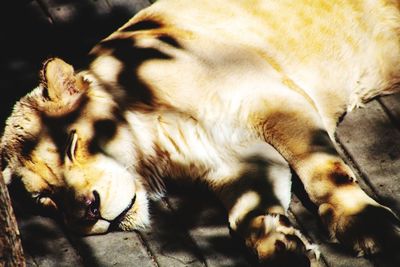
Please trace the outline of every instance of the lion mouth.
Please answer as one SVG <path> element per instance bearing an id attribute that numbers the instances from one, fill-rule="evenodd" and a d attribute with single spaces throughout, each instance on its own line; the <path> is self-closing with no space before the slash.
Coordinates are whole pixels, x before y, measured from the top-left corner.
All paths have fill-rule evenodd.
<path id="1" fill-rule="evenodd" d="M 131 209 L 135 203 L 136 201 L 136 193 L 135 195 L 132 199 L 129 205 L 115 218 L 111 221 L 109 221 L 113 227 L 111 228 L 117 227 L 124 218 L 126 215 Z"/>

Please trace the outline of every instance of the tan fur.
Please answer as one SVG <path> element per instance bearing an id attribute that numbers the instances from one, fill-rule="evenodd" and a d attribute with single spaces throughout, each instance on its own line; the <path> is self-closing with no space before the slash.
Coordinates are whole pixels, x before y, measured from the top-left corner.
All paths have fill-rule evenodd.
<path id="1" fill-rule="evenodd" d="M 148 197 L 156 198 L 164 194 L 164 178 L 199 180 L 207 184 L 219 197 L 227 209 L 230 227 L 239 234 L 263 263 L 279 264 L 292 257 L 299 260 L 295 264 L 309 264 L 303 256 L 307 250 L 318 250 L 284 219 L 290 200 L 290 165 L 300 178 L 332 236 L 361 254 L 375 252 L 384 248 L 387 241 L 400 242 L 398 219 L 389 209 L 380 205 L 361 190 L 352 171 L 339 156 L 333 145 L 335 129 L 340 116 L 376 96 L 397 92 L 400 75 L 400 14 L 398 1 L 260 0 L 212 0 L 194 1 L 160 0 L 134 17 L 117 31 L 94 47 L 87 68 L 77 74 L 68 63 L 57 58 L 46 61 L 43 68 L 41 85 L 19 101 L 7 123 L 1 143 L 0 151 L 7 164 L 3 174 L 8 181 L 19 177 L 27 191 L 43 205 L 59 206 L 72 228 L 87 234 L 106 232 L 113 223 L 125 230 L 137 229 L 148 224 Z M 382 220 L 371 229 L 370 222 L 378 214 Z"/>

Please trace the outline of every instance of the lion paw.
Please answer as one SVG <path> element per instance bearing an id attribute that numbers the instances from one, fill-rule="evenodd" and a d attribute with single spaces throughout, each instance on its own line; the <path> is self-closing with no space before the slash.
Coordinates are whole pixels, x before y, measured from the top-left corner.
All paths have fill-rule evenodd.
<path id="1" fill-rule="evenodd" d="M 317 246 L 309 242 L 300 232 L 291 225 L 287 217 L 281 214 L 271 215 L 259 216 L 252 220 L 251 229 L 256 229 L 246 240 L 246 244 L 257 256 L 262 266 L 310 266 L 310 258 L 314 257 L 318 259 L 320 254 Z"/>
<path id="2" fill-rule="evenodd" d="M 330 233 L 331 237 L 336 239 L 345 246 L 353 250 L 359 256 L 363 256 L 375 254 L 382 252 L 387 252 L 391 253 L 393 249 L 400 246 L 400 221 L 390 209 L 383 206 L 369 204 L 359 211 L 354 213 L 345 212 L 339 209 L 335 209 L 331 204 L 324 204 L 319 207 L 319 212 L 323 221 L 326 225 Z"/>

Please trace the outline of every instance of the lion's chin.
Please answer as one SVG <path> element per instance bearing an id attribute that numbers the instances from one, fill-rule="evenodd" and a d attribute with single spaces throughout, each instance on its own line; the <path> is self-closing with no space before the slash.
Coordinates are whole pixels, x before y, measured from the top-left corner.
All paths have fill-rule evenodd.
<path id="1" fill-rule="evenodd" d="M 84 231 L 86 235 L 91 235 L 102 234 L 107 233 L 110 227 L 110 222 L 103 220 L 98 220 L 90 229 L 82 230 Z"/>
<path id="2" fill-rule="evenodd" d="M 95 235 L 104 234 L 108 232 L 111 227 L 111 223 L 108 221 L 99 219 L 97 222 L 91 225 L 85 225 L 69 224 L 68 221 L 64 221 L 68 229 L 77 234 L 80 235 L 86 236 L 91 235 Z"/>

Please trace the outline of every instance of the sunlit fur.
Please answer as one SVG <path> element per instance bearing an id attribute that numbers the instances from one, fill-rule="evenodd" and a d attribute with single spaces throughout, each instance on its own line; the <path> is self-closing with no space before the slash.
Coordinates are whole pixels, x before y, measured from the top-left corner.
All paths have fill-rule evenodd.
<path id="1" fill-rule="evenodd" d="M 278 262 L 299 258 L 303 265 L 309 264 L 304 257 L 307 250 L 318 252 L 287 220 L 286 213 L 290 201 L 291 169 L 298 175 L 331 235 L 360 254 L 373 253 L 382 249 L 390 242 L 399 242 L 400 234 L 398 220 L 394 214 L 371 198 L 358 185 L 354 174 L 339 156 L 333 144 L 336 125 L 342 115 L 376 96 L 397 92 L 400 75 L 399 2 L 386 0 L 353 1 L 307 0 L 210 0 L 196 1 L 161 0 L 140 12 L 118 30 L 94 47 L 89 56 L 86 68 L 79 72 L 61 59 L 49 59 L 43 66 L 40 86 L 17 102 L 6 126 L 1 142 L 0 151 L 5 163 L 3 174 L 8 183 L 20 178 L 25 189 L 39 204 L 58 207 L 72 228 L 86 234 L 107 232 L 113 222 L 122 230 L 138 229 L 149 224 L 148 198 L 157 199 L 165 193 L 165 179 L 183 179 L 202 182 L 215 192 L 227 209 L 231 229 L 239 235 L 262 262 Z M 88 203 L 98 203 L 101 217 L 82 225 L 81 221 L 88 216 Z M 70 143 L 68 137 L 72 134 L 77 142 Z M 373 223 L 376 215 L 380 216 L 379 222 Z"/>

